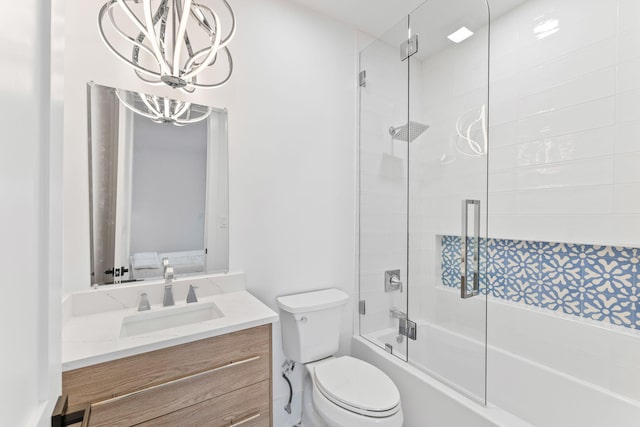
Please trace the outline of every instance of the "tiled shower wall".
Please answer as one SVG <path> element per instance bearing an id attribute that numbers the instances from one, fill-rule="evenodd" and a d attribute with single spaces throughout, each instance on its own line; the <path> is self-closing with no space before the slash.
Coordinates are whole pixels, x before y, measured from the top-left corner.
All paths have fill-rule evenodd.
<path id="1" fill-rule="evenodd" d="M 640 249 L 621 247 L 499 239 L 483 239 L 480 243 L 482 259 L 486 259 L 486 272 L 481 268 L 481 289 L 493 297 L 633 329 L 640 329 Z M 441 279 L 444 286 L 455 288 L 460 286 L 460 268 L 461 239 L 456 236 L 441 236 Z"/>
<path id="2" fill-rule="evenodd" d="M 640 34 L 637 30 L 640 18 L 640 3 L 636 0 L 531 0 L 497 19 L 492 27 L 491 80 L 489 214 L 491 234 L 497 237 L 562 242 L 590 242 L 605 245 L 637 246 L 640 242 L 640 171 L 636 166 L 640 161 Z"/>
<path id="3" fill-rule="evenodd" d="M 491 21 L 488 187 L 489 228 L 493 237 L 556 242 L 587 242 L 604 245 L 635 246 L 640 244 L 640 171 L 635 165 L 640 164 L 640 31 L 640 2 L 633 0 L 530 0 Z M 422 61 L 422 75 L 412 74 L 412 80 L 421 79 L 425 89 L 420 93 L 413 84 L 410 95 L 422 104 L 412 119 L 432 125 L 423 141 L 411 145 L 412 176 L 410 182 L 412 189 L 411 204 L 416 207 L 413 216 L 419 219 L 429 216 L 429 226 L 442 235 L 459 233 L 459 202 L 466 191 L 485 173 L 469 164 L 469 158 L 459 154 L 447 165 L 441 160 L 451 156 L 449 140 L 455 132 L 455 121 L 474 105 L 467 102 L 477 88 L 486 89 L 476 81 L 487 75 L 473 58 L 487 53 L 484 36 L 478 33 L 459 45 L 452 45 Z M 419 208 L 423 204 L 436 213 Z M 435 202 L 442 207 L 430 208 Z"/>
<path id="4" fill-rule="evenodd" d="M 479 198 L 488 209 L 487 230 L 480 233 L 507 241 L 562 242 L 577 248 L 582 243 L 605 246 L 632 248 L 640 246 L 640 152 L 640 17 L 640 3 L 636 0 L 529 0 L 493 20 L 491 28 L 488 175 L 488 199 L 476 196 L 474 186 L 486 177 L 482 159 L 475 160 L 458 152 L 450 153 L 450 140 L 456 120 L 470 107 L 464 103 L 475 93 L 471 85 L 482 73 L 482 67 L 469 65 L 470 59 L 487 52 L 480 32 L 461 44 L 450 46 L 422 61 L 422 75 L 412 74 L 412 79 L 420 78 L 423 91 L 410 91 L 422 103 L 417 120 L 431 125 L 422 140 L 411 145 L 410 212 L 411 284 L 414 296 L 425 293 L 419 302 L 409 302 L 420 317 L 428 318 L 435 308 L 428 303 L 438 297 L 427 289 L 439 275 L 435 268 L 441 255 L 435 244 L 437 235 L 458 235 L 460 231 L 460 199 Z M 586 314 L 582 301 L 578 311 Z"/>
<path id="5" fill-rule="evenodd" d="M 426 58 L 416 56 L 413 63 L 422 70 L 411 73 L 411 119 L 432 126 L 410 146 L 410 182 L 409 213 L 411 312 L 417 317 L 427 318 L 435 312 L 437 295 L 430 290 L 438 273 L 434 268 L 441 255 L 435 245 L 435 236 L 460 234 L 460 199 L 480 198 L 488 209 L 488 234 L 502 241 L 563 242 L 578 248 L 582 242 L 603 246 L 634 248 L 640 244 L 640 162 L 640 32 L 636 31 L 640 20 L 640 3 L 636 0 L 529 0 L 493 20 L 491 30 L 488 180 L 488 201 L 471 193 L 477 183 L 485 184 L 484 159 L 467 158 L 459 153 L 448 163 L 441 159 L 452 158 L 450 139 L 457 119 L 475 105 L 474 95 L 481 99 L 483 71 L 481 57 L 487 53 L 482 31 L 459 45 L 451 45 Z M 371 235 L 360 249 L 365 252 L 385 252 L 385 240 L 397 246 L 403 242 L 406 212 L 399 208 L 407 203 L 404 182 L 397 177 L 407 169 L 392 166 L 384 154 L 389 151 L 386 116 L 371 125 L 380 144 L 373 150 L 361 147 L 363 178 L 361 217 L 363 232 Z M 401 251 L 394 255 L 370 254 L 363 255 L 365 271 L 377 291 L 384 268 L 402 264 Z M 384 106 L 398 93 L 395 86 L 390 95 L 376 99 Z M 400 83 L 399 91 L 405 89 L 405 76 L 391 76 Z M 587 316 L 582 300 L 576 310 Z M 393 123 L 402 123 L 401 117 L 391 117 Z M 398 61 L 390 55 L 388 61 Z"/>

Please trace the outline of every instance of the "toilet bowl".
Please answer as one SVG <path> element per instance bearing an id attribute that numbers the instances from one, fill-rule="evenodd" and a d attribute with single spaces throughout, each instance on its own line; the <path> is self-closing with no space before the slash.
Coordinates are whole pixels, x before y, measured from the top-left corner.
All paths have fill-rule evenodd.
<path id="1" fill-rule="evenodd" d="M 328 289 L 320 291 L 278 297 L 277 302 L 280 309 L 283 349 L 288 358 L 305 365 L 305 372 L 302 408 L 302 422 L 304 427 L 402 427 L 403 417 L 398 389 L 390 378 L 375 366 L 350 356 L 334 357 L 338 350 L 342 309 L 348 299 L 348 294 L 336 289 Z"/>
<path id="2" fill-rule="evenodd" d="M 336 358 L 332 357 L 319 361 L 306 364 L 305 386 L 303 392 L 303 408 L 307 410 L 303 415 L 303 427 L 365 427 L 369 426 L 384 427 L 401 427 L 403 423 L 403 415 L 400 403 L 400 397 L 396 386 L 387 375 L 377 368 L 363 361 L 347 356 Z M 315 410 L 318 416 L 308 415 L 309 409 Z"/>

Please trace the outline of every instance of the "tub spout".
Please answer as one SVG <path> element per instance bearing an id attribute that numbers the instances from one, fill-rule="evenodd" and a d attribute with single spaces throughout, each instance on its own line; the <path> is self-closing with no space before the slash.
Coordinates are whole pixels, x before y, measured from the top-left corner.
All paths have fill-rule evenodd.
<path id="1" fill-rule="evenodd" d="M 389 310 L 391 318 L 398 319 L 405 319 L 407 318 L 407 314 L 404 312 L 394 307 Z"/>

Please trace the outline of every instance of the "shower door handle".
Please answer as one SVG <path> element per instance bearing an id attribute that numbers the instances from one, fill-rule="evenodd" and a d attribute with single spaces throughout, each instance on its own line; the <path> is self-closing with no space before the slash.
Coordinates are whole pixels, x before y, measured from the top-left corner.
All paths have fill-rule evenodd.
<path id="1" fill-rule="evenodd" d="M 479 294 L 479 257 L 480 243 L 479 239 L 480 233 L 480 200 L 462 200 L 462 223 L 461 246 L 461 298 L 466 299 L 475 296 Z M 473 241 L 473 254 L 469 253 L 469 246 L 468 223 L 469 206 L 473 207 L 474 230 Z M 473 262 L 472 277 L 472 285 L 470 290 L 468 285 L 469 261 L 470 256 Z"/>

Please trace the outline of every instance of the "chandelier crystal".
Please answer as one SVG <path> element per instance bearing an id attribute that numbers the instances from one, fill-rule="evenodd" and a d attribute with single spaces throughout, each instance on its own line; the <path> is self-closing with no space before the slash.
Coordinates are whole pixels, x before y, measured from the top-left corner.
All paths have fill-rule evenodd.
<path id="1" fill-rule="evenodd" d="M 224 85 L 229 79 L 233 70 L 233 60 L 227 46 L 234 36 L 236 27 L 235 16 L 227 0 L 219 0 L 230 16 L 229 31 L 223 36 L 223 25 L 219 14 L 206 5 L 189 0 L 109 0 L 100 9 L 98 20 L 99 31 L 102 39 L 108 48 L 120 59 L 132 67 L 139 78 L 150 84 L 166 84 L 190 93 L 197 88 L 215 88 Z M 213 82 L 203 79 L 206 74 L 215 74 Z M 226 66 L 227 72 L 222 74 L 216 71 Z"/>
<path id="2" fill-rule="evenodd" d="M 146 94 L 138 92 L 138 93 L 116 90 L 115 94 L 123 106 L 124 106 L 135 113 L 148 118 L 157 123 L 170 123 L 177 126 L 183 126 L 194 123 L 199 122 L 208 118 L 213 110 L 209 107 L 205 107 L 187 102 Z"/>

